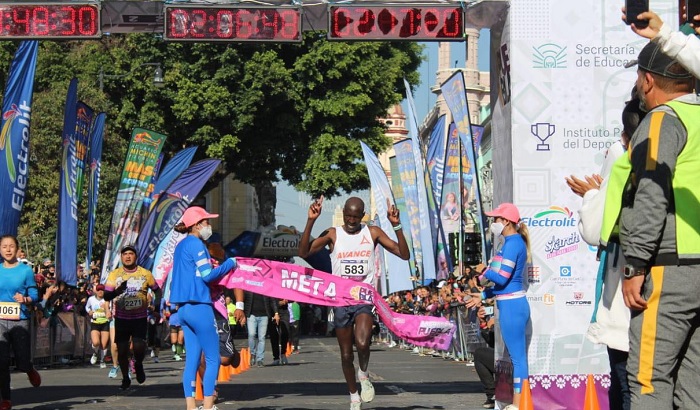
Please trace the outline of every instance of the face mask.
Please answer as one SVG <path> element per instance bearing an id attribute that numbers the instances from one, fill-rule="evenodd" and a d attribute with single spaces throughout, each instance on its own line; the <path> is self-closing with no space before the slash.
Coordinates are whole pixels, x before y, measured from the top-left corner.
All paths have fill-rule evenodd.
<path id="1" fill-rule="evenodd" d="M 212 233 L 212 228 L 209 224 L 208 226 L 205 226 L 200 229 L 199 233 L 202 239 L 206 241 L 207 240 L 211 237 Z"/>
<path id="2" fill-rule="evenodd" d="M 492 234 L 496 237 L 500 236 L 501 235 L 504 228 L 504 227 L 503 223 L 499 222 L 494 222 L 496 223 L 491 224 L 489 229 Z"/>

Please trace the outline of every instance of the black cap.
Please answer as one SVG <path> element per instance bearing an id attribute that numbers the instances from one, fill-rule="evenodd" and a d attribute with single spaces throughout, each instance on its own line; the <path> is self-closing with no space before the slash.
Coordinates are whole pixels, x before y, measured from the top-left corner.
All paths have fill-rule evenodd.
<path id="1" fill-rule="evenodd" d="M 133 251 L 136 255 L 137 253 L 137 252 L 136 248 L 132 245 L 126 245 L 121 248 L 121 252 L 122 254 L 127 251 Z"/>
<path id="2" fill-rule="evenodd" d="M 624 66 L 627 68 L 637 65 L 643 70 L 664 77 L 676 79 L 685 79 L 692 78 L 692 75 L 684 68 L 678 73 L 671 72 L 669 69 L 677 61 L 671 58 L 662 52 L 660 44 L 653 42 L 649 42 L 640 52 L 637 60 L 632 60 Z"/>

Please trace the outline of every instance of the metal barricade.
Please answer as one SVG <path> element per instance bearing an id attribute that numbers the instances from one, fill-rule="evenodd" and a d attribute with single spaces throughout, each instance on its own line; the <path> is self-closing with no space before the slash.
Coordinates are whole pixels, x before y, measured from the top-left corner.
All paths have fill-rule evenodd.
<path id="1" fill-rule="evenodd" d="M 33 363 L 37 366 L 47 367 L 84 360 L 90 343 L 87 318 L 72 311 L 70 312 L 60 312 L 49 318 L 38 318 L 33 314 L 30 320 L 31 344 L 31 355 Z"/>

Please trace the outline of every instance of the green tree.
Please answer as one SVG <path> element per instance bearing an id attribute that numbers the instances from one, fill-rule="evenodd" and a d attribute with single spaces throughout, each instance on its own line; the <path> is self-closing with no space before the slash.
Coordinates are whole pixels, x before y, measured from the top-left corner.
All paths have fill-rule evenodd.
<path id="1" fill-rule="evenodd" d="M 330 196 L 367 188 L 369 183 L 359 144 L 360 139 L 379 153 L 390 144 L 378 119 L 404 97 L 403 78 L 417 85 L 422 48 L 413 42 L 329 42 L 321 34 L 308 32 L 301 44 L 166 43 L 153 35 L 109 35 L 98 41 L 41 42 L 37 68 L 32 125 L 30 175 L 28 196 L 21 222 L 33 258 L 52 256 L 56 230 L 63 107 L 68 83 L 73 75 L 80 79 L 79 97 L 97 111 L 105 111 L 107 115 L 94 255 L 99 255 L 104 248 L 121 169 L 132 128 L 139 126 L 169 135 L 164 150 L 167 158 L 185 146 L 200 145 L 199 156 L 220 158 L 226 162 L 219 179 L 232 172 L 237 179 L 255 187 L 259 200 L 260 226 L 274 224 L 275 192 L 273 184 L 283 179 L 312 196 L 322 195 Z M 5 82 L 9 63 L 17 44 L 0 42 L 0 81 Z M 154 67 L 142 64 L 160 62 L 164 70 L 166 86 L 158 89 L 151 82 Z M 98 72 L 106 73 L 103 93 L 98 87 Z M 85 224 L 81 224 L 80 235 L 85 233 Z"/>

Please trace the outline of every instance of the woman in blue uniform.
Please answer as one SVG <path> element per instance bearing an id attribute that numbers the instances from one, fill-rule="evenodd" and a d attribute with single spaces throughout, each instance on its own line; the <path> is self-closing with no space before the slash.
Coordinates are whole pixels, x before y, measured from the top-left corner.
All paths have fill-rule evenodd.
<path id="1" fill-rule="evenodd" d="M 188 409 L 196 409 L 195 394 L 196 375 L 202 352 L 204 353 L 206 366 L 203 379 L 204 402 L 201 409 L 210 410 L 216 409 L 214 391 L 220 363 L 219 340 L 209 287 L 209 283 L 214 283 L 237 266 L 234 258 L 229 258 L 214 269 L 210 263 L 210 257 L 205 241 L 212 235 L 212 229 L 208 219 L 218 217 L 218 214 L 210 214 L 200 207 L 190 207 L 184 213 L 181 222 L 174 229 L 179 232 L 188 234 L 177 246 L 174 253 L 170 299 L 170 304 L 178 306 L 178 313 L 185 336 L 187 351 L 183 376 L 183 386 Z M 237 320 L 243 320 L 243 310 L 237 309 L 234 313 Z"/>
<path id="2" fill-rule="evenodd" d="M 529 376 L 527 357 L 526 336 L 527 323 L 530 319 L 530 309 L 523 285 L 523 275 L 526 266 L 530 259 L 528 227 L 520 220 L 520 215 L 516 206 L 510 203 L 503 203 L 491 212 L 485 214 L 495 219 L 489 228 L 495 239 L 502 235 L 504 239 L 503 245 L 492 259 L 488 267 L 481 265 L 477 267 L 477 271 L 481 271 L 480 280 L 487 280 L 496 284 L 492 288 L 488 288 L 480 294 L 473 294 L 473 298 L 467 303 L 468 308 L 480 305 L 482 299 L 495 297 L 499 313 L 499 320 L 502 337 L 509 354 L 513 367 L 513 403 L 504 409 L 511 410 L 517 409 L 520 401 L 522 384 Z"/>

